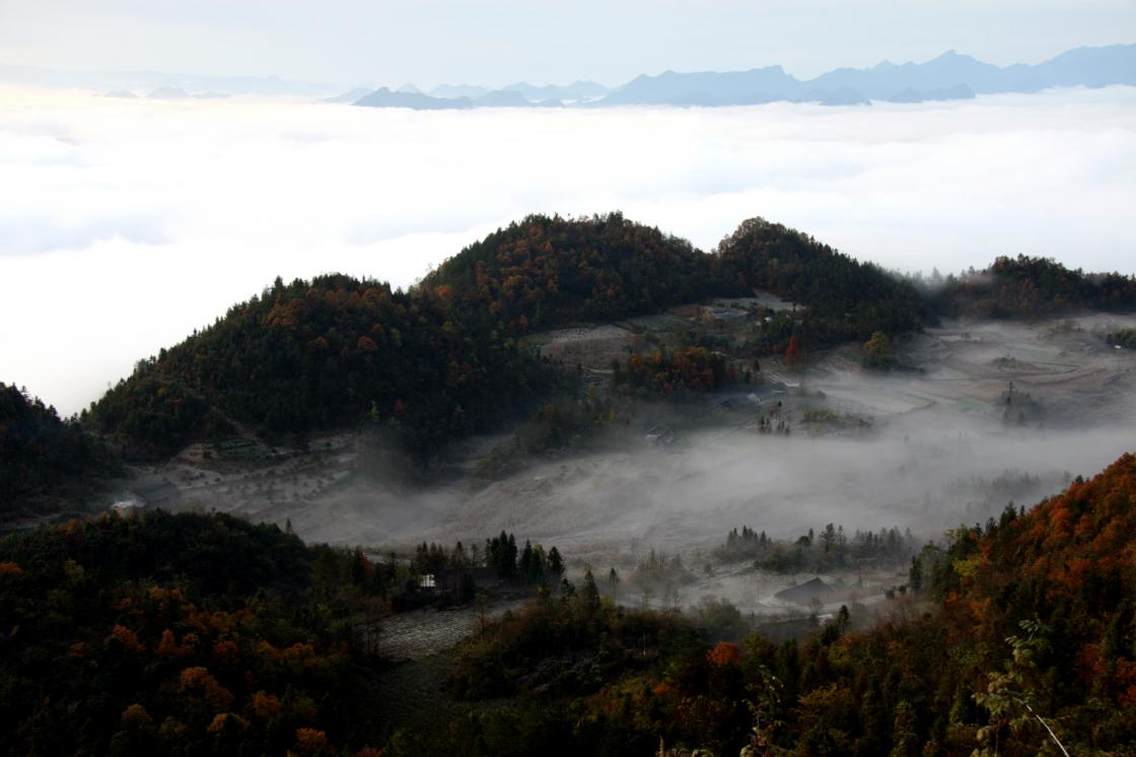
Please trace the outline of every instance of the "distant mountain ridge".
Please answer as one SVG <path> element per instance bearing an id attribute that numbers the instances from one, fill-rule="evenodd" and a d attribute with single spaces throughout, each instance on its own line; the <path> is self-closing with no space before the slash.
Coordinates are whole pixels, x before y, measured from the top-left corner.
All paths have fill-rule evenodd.
<path id="1" fill-rule="evenodd" d="M 927 62 L 897 65 L 886 61 L 867 69 L 839 68 L 807 81 L 797 80 L 778 66 L 735 72 L 664 73 L 657 76 L 640 76 L 601 100 L 597 105 L 660 104 L 679 105 L 742 105 L 781 101 L 811 101 L 826 104 L 843 104 L 874 101 L 909 102 L 973 98 L 976 94 L 1021 92 L 1026 93 L 1057 86 L 1105 86 L 1115 84 L 1136 85 L 1136 44 L 1073 49 L 1037 65 L 1018 64 L 1000 67 L 951 50 Z"/>
<path id="2" fill-rule="evenodd" d="M 437 87 L 418 105 L 386 96 L 380 89 L 355 104 L 376 107 L 464 108 L 506 104 L 512 108 L 567 103 L 589 107 L 636 105 L 702 106 L 707 107 L 750 105 L 784 101 L 841 105 L 866 104 L 876 101 L 900 103 L 970 99 L 979 94 L 1030 93 L 1051 87 L 1082 86 L 1136 85 L 1136 44 L 1075 48 L 1039 64 L 994 65 L 951 50 L 923 63 L 894 64 L 886 61 L 870 68 L 839 68 L 807 81 L 798 79 L 777 66 L 726 72 L 666 72 L 656 75 L 642 75 L 610 91 L 595 82 L 575 82 L 569 85 L 537 87 L 521 82 L 496 91 L 466 85 Z M 506 97 L 507 92 L 521 97 Z"/>

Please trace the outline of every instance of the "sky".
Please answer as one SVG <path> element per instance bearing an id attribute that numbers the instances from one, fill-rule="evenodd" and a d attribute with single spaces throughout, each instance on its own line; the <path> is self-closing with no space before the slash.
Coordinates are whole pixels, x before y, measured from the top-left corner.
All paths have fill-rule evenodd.
<path id="1" fill-rule="evenodd" d="M 67 415 L 80 409 L 132 369 L 135 361 L 176 343 L 282 276 L 286 279 L 332 272 L 374 277 L 407 287 L 441 261 L 500 226 L 534 212 L 574 215 L 619 211 L 711 250 L 743 220 L 757 215 L 801 229 L 849 254 L 903 271 L 984 267 L 998 254 L 1052 255 L 1074 266 L 1136 273 L 1136 227 L 1126 222 L 1136 204 L 1136 87 L 983 97 L 969 101 L 845 108 L 786 103 L 742 108 L 478 109 L 466 111 L 415 111 L 253 100 L 124 100 L 74 92 L 0 89 L 0 362 L 0 381 L 24 386 Z"/>
<path id="2" fill-rule="evenodd" d="M 414 83 L 424 88 L 445 82 L 501 86 L 521 79 L 536 83 L 563 83 L 585 77 L 616 86 L 639 74 L 675 70 L 732 70 L 779 64 L 798 77 L 811 77 L 837 66 L 869 66 L 882 61 L 927 60 L 950 48 L 995 63 L 1038 62 L 1074 46 L 1125 43 L 1136 41 L 1136 0 L 445 0 L 25 0 L 0 0 L 0 63 L 75 70 L 153 70 L 167 73 L 276 76 L 345 86 Z"/>

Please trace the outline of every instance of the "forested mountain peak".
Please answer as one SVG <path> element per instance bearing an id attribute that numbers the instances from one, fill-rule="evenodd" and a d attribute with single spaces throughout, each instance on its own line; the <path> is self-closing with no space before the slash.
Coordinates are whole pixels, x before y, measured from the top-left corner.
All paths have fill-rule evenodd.
<path id="1" fill-rule="evenodd" d="M 916 329 L 928 316 L 914 287 L 873 264 L 858 261 L 803 233 L 758 217 L 745 221 L 719 244 L 717 251 L 718 263 L 724 275 L 731 276 L 736 284 L 772 292 L 783 298 L 808 306 L 812 322 L 819 328 L 813 338 L 823 342 L 867 338 L 875 331 L 900 333 Z"/>
<path id="2" fill-rule="evenodd" d="M 715 288 L 712 281 L 712 261 L 686 241 L 624 218 L 620 212 L 581 218 L 533 215 L 497 231 L 461 251 L 425 278 L 420 287 L 452 295 L 456 305 L 475 320 L 493 319 L 500 322 L 512 333 L 522 333 L 576 321 L 594 321 L 619 318 L 658 311 L 669 306 L 699 299 Z"/>
<path id="3" fill-rule="evenodd" d="M 174 347 L 139 363 L 134 373 L 93 404 L 86 417 L 99 430 L 116 435 L 135 456 L 165 455 L 206 434 L 231 432 L 231 419 L 268 433 L 302 435 L 316 429 L 357 424 L 370 417 L 395 423 L 415 454 L 428 455 L 442 440 L 486 427 L 514 400 L 528 396 L 542 380 L 541 366 L 509 343 L 470 330 L 460 318 L 453 317 L 449 301 L 430 290 L 393 291 L 387 283 L 330 275 L 285 284 L 278 279 L 272 288 L 230 309 L 225 317 Z"/>
<path id="4" fill-rule="evenodd" d="M 709 255 L 681 239 L 615 213 L 577 218 L 531 215 L 491 234 L 447 260 L 409 291 L 396 291 L 383 282 L 332 274 L 286 284 L 281 280 L 178 345 L 138 364 L 134 374 L 110 390 L 83 416 L 96 429 L 113 436 L 131 456 L 166 456 L 190 441 L 230 434 L 238 427 L 298 438 L 316 430 L 348 427 L 377 418 L 395 425 L 416 456 L 427 460 L 448 440 L 491 427 L 510 407 L 542 393 L 554 374 L 517 339 L 538 331 L 587 322 L 611 322 L 719 297 L 747 297 L 764 290 L 801 307 L 777 320 L 780 338 L 763 341 L 766 350 L 783 351 L 790 336 L 808 348 L 912 332 L 941 314 L 996 316 L 1042 315 L 1076 307 L 1115 310 L 1136 308 L 1136 279 L 1115 274 L 1084 274 L 1043 258 L 999 258 L 988 270 L 948 278 L 942 287 L 924 290 L 870 263 L 859 261 L 801 232 L 756 216 L 744 222 Z"/>
<path id="5" fill-rule="evenodd" d="M 301 437 L 315 430 L 350 426 L 376 417 L 396 424 L 416 457 L 429 458 L 447 440 L 490 427 L 505 411 L 549 386 L 551 372 L 514 340 L 532 332 L 576 323 L 614 321 L 720 296 L 748 296 L 761 288 L 805 306 L 787 325 L 809 346 L 869 338 L 874 332 L 901 333 L 921 326 L 917 292 L 876 267 L 856 261 L 796 231 L 757 219 L 745 223 L 712 255 L 697 250 L 689 242 L 613 213 L 580 218 L 534 215 L 494 232 L 443 263 L 408 292 L 395 291 L 386 283 L 337 275 L 282 282 L 235 306 L 211 326 L 136 366 L 134 374 L 107 392 L 83 417 L 97 429 L 113 436 L 130 456 L 154 457 L 171 454 L 189 441 L 229 434 L 243 423 L 258 432 Z"/>

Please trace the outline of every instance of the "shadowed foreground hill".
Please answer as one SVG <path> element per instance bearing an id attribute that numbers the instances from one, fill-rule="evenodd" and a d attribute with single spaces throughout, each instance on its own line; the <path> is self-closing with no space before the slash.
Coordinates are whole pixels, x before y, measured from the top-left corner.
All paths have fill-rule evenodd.
<path id="1" fill-rule="evenodd" d="M 457 690 L 479 713 L 454 732 L 407 734 L 399 754 L 446 753 L 479 743 L 488 745 L 472 754 L 570 753 L 615 754 L 655 754 L 660 745 L 711 748 L 715 754 L 789 754 L 890 755 L 1057 754 L 1057 739 L 1073 754 L 1130 754 L 1136 739 L 1136 457 L 1127 454 L 1091 481 L 1081 482 L 1026 512 L 1009 506 L 999 520 L 954 532 L 946 550 L 928 547 L 912 567 L 910 591 L 896 603 L 893 620 L 868 631 L 852 632 L 859 609 L 840 613 L 809 639 L 775 644 L 756 634 L 739 644 L 691 641 L 678 617 L 668 626 L 631 627 L 644 640 L 642 653 L 629 653 L 624 644 L 632 620 L 602 602 L 536 605 L 460 648 L 452 675 Z M 521 746 L 497 738 L 503 732 L 529 739 Z"/>
<path id="2" fill-rule="evenodd" d="M 953 532 L 947 549 L 926 548 L 911 569 L 911 589 L 887 624 L 854 632 L 858 608 L 838 614 L 807 639 L 775 644 L 756 634 L 738 644 L 719 642 L 701 619 L 620 608 L 601 598 L 592 575 L 488 626 L 437 664 L 448 670 L 426 693 L 406 683 L 423 669 L 390 670 L 373 658 L 357 624 L 376 600 L 370 589 L 378 569 L 358 553 L 307 546 L 274 526 L 255 526 L 227 516 L 153 513 L 127 518 L 109 515 L 0 539 L 0 718 L 11 726 L 4 742 L 13 753 L 213 754 L 294 752 L 319 755 L 382 745 L 387 755 L 657 754 L 659 741 L 733 755 L 748 745 L 751 754 L 940 755 L 1053 753 L 1058 739 L 1074 754 L 1130 754 L 1136 729 L 1136 457 L 1127 454 L 1091 481 L 1081 481 L 1027 512 L 1009 506 L 999 520 Z M 392 697 L 426 705 L 391 708 Z"/>
<path id="3" fill-rule="evenodd" d="M 0 383 L 0 520 L 59 509 L 61 502 L 76 492 L 87 492 L 98 485 L 98 481 L 119 472 L 119 467 L 112 454 L 98 441 L 86 433 L 77 422 L 60 420 L 54 408 L 46 407 L 40 400 L 31 398 L 15 387 Z"/>
<path id="4" fill-rule="evenodd" d="M 274 526 L 256 526 L 224 515 L 175 515 L 153 512 L 135 517 L 104 515 L 94 522 L 74 521 L 0 539 L 0 720 L 7 724 L 0 750 L 7 754 L 73 754 L 162 755 L 336 753 L 335 746 L 361 748 L 377 723 L 369 690 L 377 664 L 352 642 L 351 623 L 363 599 L 349 577 L 353 554 L 309 547 Z"/>

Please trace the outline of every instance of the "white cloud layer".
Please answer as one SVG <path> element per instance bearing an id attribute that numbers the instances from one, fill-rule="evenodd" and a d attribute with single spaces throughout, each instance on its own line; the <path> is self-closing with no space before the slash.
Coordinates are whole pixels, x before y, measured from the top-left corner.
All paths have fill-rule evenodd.
<path id="1" fill-rule="evenodd" d="M 286 278 L 338 271 L 410 284 L 434 264 L 498 226 L 532 212 L 579 214 L 617 210 L 710 249 L 743 219 L 757 215 L 795 226 L 854 255 L 906 271 L 984 266 L 995 254 L 1023 252 L 1053 256 L 1075 266 L 1136 272 L 1136 229 L 1127 221 L 1136 202 L 1136 88 L 1110 88 L 982 98 L 971 102 L 841 108 L 786 104 L 722 109 L 502 110 L 427 112 L 243 101 L 139 101 L 9 90 L 0 91 L 0 379 L 21 384 L 68 414 L 84 406 L 142 357 L 174 343 L 281 276 Z"/>

